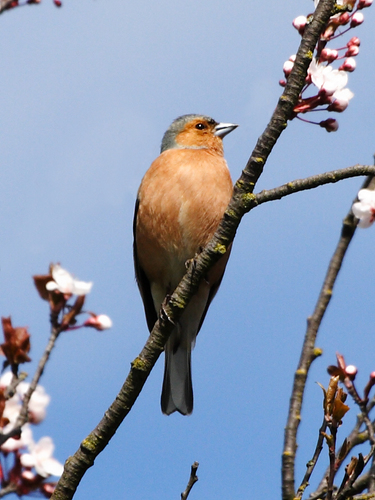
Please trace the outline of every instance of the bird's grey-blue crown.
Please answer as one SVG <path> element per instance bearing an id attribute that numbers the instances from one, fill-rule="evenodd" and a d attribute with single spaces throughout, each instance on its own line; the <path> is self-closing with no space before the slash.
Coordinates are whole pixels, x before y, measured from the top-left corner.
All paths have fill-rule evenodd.
<path id="1" fill-rule="evenodd" d="M 193 119 L 200 118 L 209 122 L 216 124 L 217 122 L 210 117 L 204 115 L 196 114 L 187 114 L 179 117 L 175 119 L 165 133 L 162 140 L 161 147 L 161 153 L 169 149 L 179 148 L 180 147 L 176 142 L 176 137 L 184 128 L 187 123 Z"/>

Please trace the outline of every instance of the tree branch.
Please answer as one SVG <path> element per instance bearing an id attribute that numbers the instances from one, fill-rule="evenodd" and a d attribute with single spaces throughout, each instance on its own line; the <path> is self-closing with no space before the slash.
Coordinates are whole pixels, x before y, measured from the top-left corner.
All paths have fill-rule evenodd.
<path id="1" fill-rule="evenodd" d="M 196 475 L 199 464 L 198 462 L 194 462 L 192 466 L 191 467 L 191 472 L 189 480 L 187 486 L 185 490 L 181 495 L 181 500 L 186 500 L 188 497 L 192 488 L 194 485 L 198 480 L 198 476 Z"/>
<path id="2" fill-rule="evenodd" d="M 72 499 L 80 481 L 88 468 L 92 466 L 97 455 L 102 451 L 132 407 L 153 367 L 158 359 L 171 332 L 188 303 L 198 288 L 200 281 L 211 267 L 218 261 L 233 240 L 239 224 L 243 216 L 250 208 L 249 203 L 253 198 L 253 189 L 276 142 L 292 116 L 293 110 L 304 84 L 307 71 L 316 43 L 330 16 L 335 0 L 321 0 L 311 23 L 307 26 L 298 51 L 294 66 L 282 95 L 266 129 L 260 138 L 240 178 L 235 184 L 233 196 L 218 229 L 210 243 L 192 262 L 186 274 L 168 302 L 162 309 L 159 317 L 140 355 L 133 361 L 130 372 L 120 392 L 98 425 L 81 444 L 76 453 L 66 461 L 63 474 L 51 499 L 55 500 Z"/>

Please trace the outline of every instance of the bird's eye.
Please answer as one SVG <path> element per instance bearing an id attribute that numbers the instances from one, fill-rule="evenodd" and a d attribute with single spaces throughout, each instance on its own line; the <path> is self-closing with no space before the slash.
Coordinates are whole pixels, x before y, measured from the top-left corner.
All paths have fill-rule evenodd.
<path id="1" fill-rule="evenodd" d="M 207 128 L 205 124 L 201 123 L 197 123 L 199 124 L 196 124 L 195 128 L 199 130 L 203 130 Z"/>

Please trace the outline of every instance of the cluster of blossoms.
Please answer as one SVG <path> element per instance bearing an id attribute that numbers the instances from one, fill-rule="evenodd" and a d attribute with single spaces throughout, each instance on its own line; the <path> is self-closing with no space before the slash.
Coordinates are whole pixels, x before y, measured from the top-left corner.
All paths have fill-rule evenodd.
<path id="1" fill-rule="evenodd" d="M 18 375 L 19 364 L 31 361 L 29 356 L 30 348 L 30 335 L 26 327 L 13 327 L 11 319 L 2 317 L 4 341 L 0 346 L 0 354 L 5 356 L 3 369 L 9 366 L 12 370 L 0 377 L 0 496 L 13 492 L 20 496 L 37 492 L 47 498 L 51 497 L 57 483 L 48 481 L 51 476 L 60 477 L 63 471 L 63 465 L 53 458 L 54 444 L 50 437 L 43 437 L 36 443 L 33 439 L 31 426 L 40 423 L 45 417 L 50 398 L 40 385 L 31 385 L 23 381 L 24 374 Z M 50 266 L 48 275 L 34 276 L 34 283 L 41 297 L 49 302 L 52 328 L 55 333 L 55 340 L 62 331 L 73 330 L 83 327 L 91 327 L 101 331 L 112 327 L 112 320 L 107 316 L 86 312 L 88 319 L 78 325 L 78 317 L 85 312 L 82 310 L 87 294 L 91 291 L 92 283 L 77 280 L 58 264 Z"/>
<path id="2" fill-rule="evenodd" d="M 82 309 L 84 304 L 86 295 L 91 291 L 93 283 L 76 280 L 71 273 L 61 267 L 60 264 L 50 265 L 50 272 L 46 275 L 40 275 L 34 276 L 34 283 L 42 299 L 49 302 L 51 311 L 51 318 L 54 326 L 58 327 L 61 331 L 66 330 L 71 330 L 83 327 L 91 327 L 101 331 L 112 327 L 112 321 L 108 316 L 103 314 L 97 315 L 91 312 L 87 312 L 89 318 L 82 323 L 77 325 L 77 316 L 83 313 Z M 73 305 L 68 302 L 76 296 Z M 58 319 L 61 314 L 61 320 Z"/>
<path id="3" fill-rule="evenodd" d="M 297 104 L 294 109 L 294 116 L 306 122 L 318 124 L 329 132 L 337 131 L 338 127 L 337 119 L 329 118 L 317 123 L 301 118 L 300 113 L 304 114 L 308 112 L 325 110 L 331 112 L 341 112 L 345 110 L 354 94 L 346 87 L 348 80 L 348 73 L 353 72 L 356 67 L 355 56 L 359 54 L 360 39 L 354 35 L 343 47 L 328 49 L 327 44 L 338 39 L 347 32 L 363 23 L 364 19 L 362 9 L 371 6 L 373 0 L 337 0 L 336 6 L 336 13 L 330 19 L 316 47 L 314 56 L 309 68 L 305 85 L 301 93 Z M 293 21 L 293 25 L 302 36 L 306 27 L 311 20 L 311 16 L 299 16 Z M 295 56 L 293 55 L 284 64 L 283 69 L 286 80 L 280 80 L 280 85 L 284 86 L 294 66 Z M 314 85 L 319 91 L 312 96 L 306 97 L 306 93 Z M 336 61 L 340 61 L 340 65 L 337 69 L 331 65 Z M 316 8 L 320 0 L 314 0 Z"/>
<path id="4" fill-rule="evenodd" d="M 60 477 L 63 471 L 63 465 L 53 457 L 54 445 L 50 437 L 42 437 L 37 443 L 33 441 L 32 426 L 38 424 L 43 421 L 46 415 L 46 409 L 50 400 L 43 387 L 38 385 L 32 395 L 28 405 L 28 423 L 22 426 L 21 432 L 17 436 L 8 438 L 0 447 L 0 480 L 1 488 L 10 490 L 21 496 L 34 492 L 38 492 L 49 499 L 54 490 L 56 483 L 47 480 L 52 476 Z M 12 398 L 8 393 L 12 384 L 13 376 L 12 372 L 7 372 L 0 379 L 0 428 L 4 436 L 15 428 L 21 411 L 24 396 L 29 388 L 29 384 L 21 381 L 16 387 Z"/>

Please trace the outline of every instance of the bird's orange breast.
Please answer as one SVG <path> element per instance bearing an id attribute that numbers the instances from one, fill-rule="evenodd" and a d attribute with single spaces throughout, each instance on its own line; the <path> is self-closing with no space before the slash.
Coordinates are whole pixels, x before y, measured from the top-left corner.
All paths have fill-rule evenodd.
<path id="1" fill-rule="evenodd" d="M 139 262 L 150 282 L 157 283 L 173 290 L 185 273 L 185 262 L 191 258 L 205 246 L 214 234 L 232 195 L 233 186 L 228 168 L 223 156 L 205 149 L 171 149 L 162 153 L 153 163 L 143 178 L 138 194 L 139 204 L 136 227 L 136 239 Z M 164 282 L 167 276 L 169 283 Z"/>

